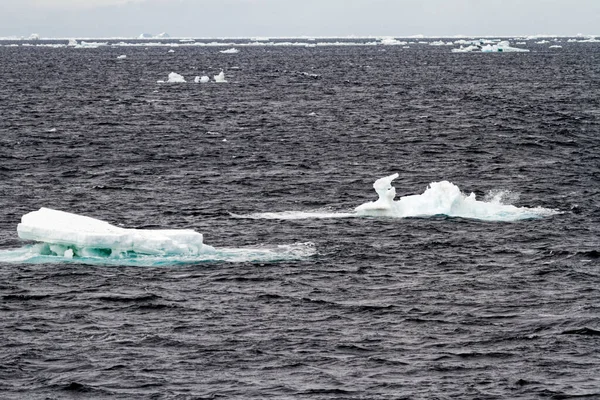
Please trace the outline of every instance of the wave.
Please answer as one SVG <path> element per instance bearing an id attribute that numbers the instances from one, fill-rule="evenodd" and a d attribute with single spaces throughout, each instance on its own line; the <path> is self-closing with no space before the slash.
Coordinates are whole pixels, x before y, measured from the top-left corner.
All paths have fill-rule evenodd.
<path id="1" fill-rule="evenodd" d="M 395 188 L 390 184 L 400 175 L 396 173 L 376 180 L 373 186 L 379 197 L 377 201 L 367 202 L 355 208 L 353 212 L 294 211 L 255 213 L 243 215 L 231 214 L 237 218 L 290 220 L 305 219 L 368 217 L 388 217 L 395 218 L 444 216 L 489 221 L 506 222 L 540 218 L 558 214 L 560 211 L 539 207 L 532 208 L 516 206 L 502 203 L 505 193 L 499 192 L 485 200 L 477 200 L 475 194 L 466 195 L 462 193 L 459 187 L 448 181 L 432 182 L 422 194 L 402 197 L 394 201 L 396 194 Z"/>

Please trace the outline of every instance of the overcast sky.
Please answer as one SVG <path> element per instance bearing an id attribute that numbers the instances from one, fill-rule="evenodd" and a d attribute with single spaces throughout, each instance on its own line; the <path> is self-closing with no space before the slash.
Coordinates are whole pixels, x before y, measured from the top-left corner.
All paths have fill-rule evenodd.
<path id="1" fill-rule="evenodd" d="M 354 36 L 465 35 L 484 36 L 550 34 L 564 35 L 589 34 L 600 34 L 600 0 L 210 0 L 0 0 L 0 37 L 27 36 L 36 32 L 42 37 L 136 37 L 143 33 L 157 34 L 165 31 L 175 37 L 304 36 Z"/>

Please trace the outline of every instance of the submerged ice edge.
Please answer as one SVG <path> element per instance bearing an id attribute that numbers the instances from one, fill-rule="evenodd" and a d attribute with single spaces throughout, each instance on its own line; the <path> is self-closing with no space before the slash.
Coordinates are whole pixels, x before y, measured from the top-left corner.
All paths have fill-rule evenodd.
<path id="1" fill-rule="evenodd" d="M 0 250 L 0 263 L 23 264 L 75 264 L 121 266 L 165 266 L 186 265 L 221 262 L 232 263 L 257 263 L 295 261 L 304 259 L 313 256 L 317 253 L 315 246 L 312 242 L 288 244 L 269 247 L 265 246 L 233 248 L 216 248 L 212 251 L 194 255 L 167 255 L 163 256 L 134 254 L 104 257 L 100 256 L 70 257 L 66 256 L 48 255 L 43 249 L 46 243 L 39 243 L 25 246 L 20 248 Z"/>

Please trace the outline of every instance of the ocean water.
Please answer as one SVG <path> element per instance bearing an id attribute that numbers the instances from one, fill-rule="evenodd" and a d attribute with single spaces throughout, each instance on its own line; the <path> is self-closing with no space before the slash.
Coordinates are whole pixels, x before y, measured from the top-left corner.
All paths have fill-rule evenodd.
<path id="1" fill-rule="evenodd" d="M 600 380 L 600 44 L 561 42 L 562 50 L 528 42 L 529 54 L 452 54 L 449 46 L 279 46 L 241 47 L 238 54 L 221 54 L 218 47 L 123 47 L 107 46 L 87 49 L 0 46 L 0 339 L 0 397 L 8 399 L 250 399 L 537 399 L 600 398 Z M 113 260 L 105 262 L 23 256 L 32 246 L 19 240 L 15 231 L 21 216 L 43 206 L 95 217 L 129 228 L 188 228 L 203 233 L 206 244 L 228 250 L 231 257 L 196 260 Z M 359 205 L 377 199 L 372 182 L 397 172 L 396 197 L 422 194 L 430 183 L 447 180 L 480 200 L 554 211 L 537 217 L 505 221 L 444 216 L 345 218 Z M 223 69 L 228 83 L 194 84 L 194 76 L 217 75 Z M 182 74 L 188 83 L 157 84 L 172 72 Z"/>

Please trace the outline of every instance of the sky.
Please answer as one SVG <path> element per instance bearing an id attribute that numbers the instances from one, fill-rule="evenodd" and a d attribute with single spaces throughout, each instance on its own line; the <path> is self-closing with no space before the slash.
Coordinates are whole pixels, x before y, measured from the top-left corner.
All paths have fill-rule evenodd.
<path id="1" fill-rule="evenodd" d="M 156 34 L 166 32 L 173 37 L 257 37 L 330 36 L 409 36 L 414 35 L 437 36 L 510 36 L 542 34 L 572 36 L 580 33 L 586 35 L 600 35 L 600 0 L 209 0 L 0 0 L 0 37 L 26 37 L 36 32 L 43 38 L 137 37 L 142 33 Z"/>

